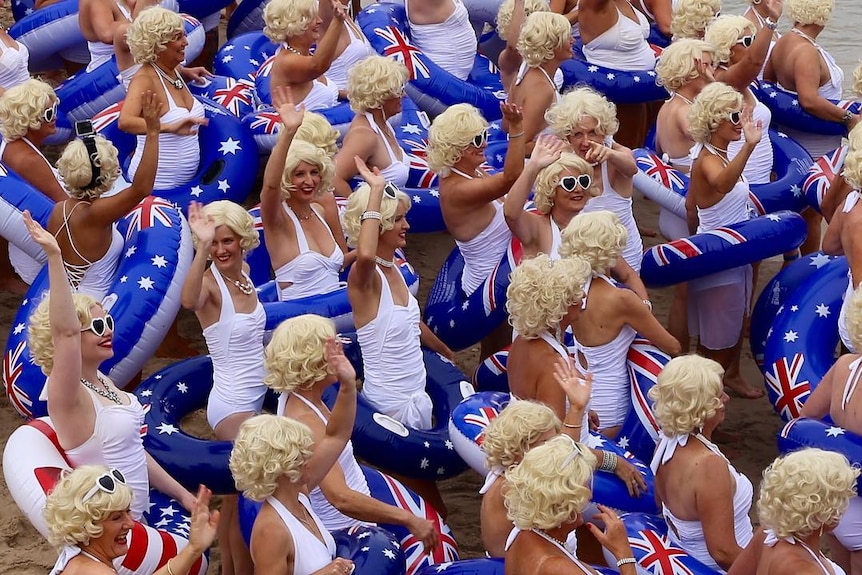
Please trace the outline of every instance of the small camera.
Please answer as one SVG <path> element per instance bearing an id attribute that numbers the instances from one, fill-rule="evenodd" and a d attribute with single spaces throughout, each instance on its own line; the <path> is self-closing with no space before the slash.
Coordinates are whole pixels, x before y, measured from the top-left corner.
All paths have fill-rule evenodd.
<path id="1" fill-rule="evenodd" d="M 75 131 L 77 137 L 82 138 L 95 135 L 95 133 L 91 120 L 84 120 L 80 121 L 75 121 Z"/>

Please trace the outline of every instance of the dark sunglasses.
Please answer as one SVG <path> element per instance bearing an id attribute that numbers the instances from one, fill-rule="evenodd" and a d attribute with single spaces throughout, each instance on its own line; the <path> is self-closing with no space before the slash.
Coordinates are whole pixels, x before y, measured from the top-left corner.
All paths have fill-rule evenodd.
<path id="1" fill-rule="evenodd" d="M 59 104 L 59 100 L 54 102 L 54 103 L 51 107 L 44 110 L 42 116 L 42 120 L 46 123 L 50 123 L 54 121 L 57 117 L 58 110 Z"/>
<path id="2" fill-rule="evenodd" d="M 563 188 L 567 192 L 573 192 L 579 187 L 585 190 L 590 189 L 592 182 L 592 178 L 587 174 L 582 174 L 578 176 L 566 176 L 560 179 L 559 186 Z"/>
<path id="3" fill-rule="evenodd" d="M 118 484 L 127 484 L 123 475 L 117 468 L 111 468 L 109 471 L 99 476 L 96 480 L 95 484 L 84 496 L 81 502 L 87 502 L 100 491 L 110 494 L 115 493 Z"/>
<path id="4" fill-rule="evenodd" d="M 487 128 L 480 133 L 476 135 L 471 142 L 474 147 L 479 148 L 483 147 L 487 142 L 488 137 L 488 133 Z"/>
<path id="5" fill-rule="evenodd" d="M 734 125 L 739 125 L 741 121 L 741 116 L 742 112 L 738 111 L 733 111 L 728 114 L 728 120 Z"/>
<path id="6" fill-rule="evenodd" d="M 384 196 L 390 199 L 397 199 L 397 195 L 399 191 L 398 187 L 394 184 L 388 181 L 385 185 L 383 190 Z"/>
<path id="7" fill-rule="evenodd" d="M 749 48 L 752 44 L 754 40 L 754 36 L 752 35 L 747 35 L 737 40 L 736 44 L 742 44 L 745 48 Z"/>
<path id="8" fill-rule="evenodd" d="M 82 332 L 88 330 L 92 332 L 97 336 L 101 337 L 105 334 L 107 330 L 114 331 L 114 318 L 109 314 L 107 314 L 103 317 L 93 317 L 91 320 L 89 325 L 81 329 Z"/>

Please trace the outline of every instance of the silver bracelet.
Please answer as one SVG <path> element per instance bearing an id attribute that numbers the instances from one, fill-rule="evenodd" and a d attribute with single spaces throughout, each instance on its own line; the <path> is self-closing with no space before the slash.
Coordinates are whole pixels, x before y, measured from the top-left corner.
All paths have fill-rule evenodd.
<path id="1" fill-rule="evenodd" d="M 637 563 L 637 560 L 633 557 L 627 557 L 625 558 L 619 559 L 616 564 L 617 568 L 621 568 L 623 565 L 628 564 L 633 564 Z"/>
<path id="2" fill-rule="evenodd" d="M 653 309 L 652 302 L 648 299 L 644 299 L 643 302 L 648 308 L 651 312 Z"/>
<path id="3" fill-rule="evenodd" d="M 525 132 L 523 131 L 520 132 L 515 134 L 509 134 L 507 137 L 509 140 L 515 138 L 521 137 L 524 136 Z"/>
<path id="4" fill-rule="evenodd" d="M 778 23 L 778 22 L 772 20 L 771 18 L 767 17 L 764 21 L 764 26 L 772 31 L 775 31 L 777 27 Z"/>
<path id="5" fill-rule="evenodd" d="M 365 211 L 360 217 L 360 223 L 368 219 L 374 219 L 380 221 L 382 220 L 382 214 L 378 211 Z"/>
<path id="6" fill-rule="evenodd" d="M 602 461 L 598 469 L 601 471 L 610 472 L 614 472 L 617 467 L 617 456 L 615 453 L 607 451 L 603 451 Z"/>

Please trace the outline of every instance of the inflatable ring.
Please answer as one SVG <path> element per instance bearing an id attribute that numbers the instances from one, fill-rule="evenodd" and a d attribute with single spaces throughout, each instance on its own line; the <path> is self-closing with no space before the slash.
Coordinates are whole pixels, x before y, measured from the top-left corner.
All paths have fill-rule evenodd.
<path id="1" fill-rule="evenodd" d="M 809 205 L 821 214 L 821 204 L 834 179 L 842 170 L 846 156 L 849 151 L 849 146 L 840 146 L 831 152 L 817 159 L 809 169 L 802 186 L 804 195 Z"/>
<path id="2" fill-rule="evenodd" d="M 26 46 L 29 52 L 29 69 L 35 72 L 51 70 L 64 67 L 58 53 L 80 44 L 86 43 L 78 22 L 78 0 L 62 0 L 38 10 L 32 11 L 19 20 L 9 28 L 9 35 Z"/>
<path id="3" fill-rule="evenodd" d="M 847 282 L 848 265 L 845 257 L 839 257 L 827 262 L 814 274 L 805 279 L 787 298 L 774 320 L 766 342 L 763 362 L 767 394 L 776 412 L 786 421 L 798 417 L 801 406 L 835 361 L 834 354 L 838 340 L 837 323 Z"/>
<path id="4" fill-rule="evenodd" d="M 272 106 L 264 105 L 243 117 L 242 122 L 246 128 L 251 134 L 257 145 L 260 154 L 269 154 L 274 147 L 277 141 L 281 125 L 280 116 Z M 314 111 L 324 117 L 339 133 L 341 138 L 345 134 L 354 115 L 348 104 L 343 103 L 334 107 Z"/>
<path id="5" fill-rule="evenodd" d="M 48 492 L 54 487 L 62 472 L 72 469 L 48 417 L 33 420 L 17 428 L 8 439 L 3 455 L 3 467 L 4 477 L 10 493 L 18 506 L 40 534 L 47 538 L 48 530 L 42 514 Z M 188 544 L 189 516 L 178 503 L 151 489 L 150 494 L 150 509 L 143 515 L 148 525 L 136 521 L 129 535 L 129 550 L 123 559 L 119 560 L 118 573 L 125 575 L 149 575 L 166 564 L 180 550 Z M 202 555 L 192 567 L 189 573 L 202 575 L 207 571 L 208 563 L 206 555 Z"/>
<path id="6" fill-rule="evenodd" d="M 817 448 L 842 454 L 847 458 L 851 465 L 858 468 L 862 463 L 862 437 L 839 426 L 819 420 L 801 417 L 792 420 L 785 424 L 778 436 L 778 449 L 781 454 L 785 454 L 805 448 Z M 862 479 L 857 479 L 857 490 L 862 489 Z"/>
<path id="7" fill-rule="evenodd" d="M 155 352 L 179 310 L 182 281 L 192 262 L 192 239 L 186 220 L 176 208 L 163 199 L 150 196 L 144 200 L 116 225 L 125 240 L 124 255 L 121 259 L 112 286 L 101 304 L 114 316 L 116 324 L 113 337 L 114 356 L 101 364 L 100 370 L 109 375 L 116 385 L 121 388 L 128 384 Z M 38 398 L 45 385 L 46 377 L 30 358 L 27 329 L 30 316 L 48 290 L 48 268 L 44 268 L 30 288 L 17 313 L 6 346 L 4 361 L 4 384 L 12 404 L 22 417 L 29 418 L 47 415 L 47 404 Z"/>
<path id="8" fill-rule="evenodd" d="M 770 214 L 655 246 L 646 251 L 642 260 L 641 277 L 644 283 L 651 287 L 664 287 L 748 264 L 795 249 L 804 241 L 807 231 L 803 218 L 794 212 L 784 211 Z"/>
<path id="9" fill-rule="evenodd" d="M 758 100 L 768 106 L 772 113 L 772 121 L 781 125 L 795 128 L 802 131 L 824 135 L 846 135 L 848 129 L 843 123 L 823 120 L 814 116 L 803 109 L 795 92 L 787 91 L 775 84 L 761 80 L 758 86 L 753 88 Z M 858 115 L 862 107 L 862 103 L 850 100 L 829 100 L 832 104 Z"/>
<path id="10" fill-rule="evenodd" d="M 559 65 L 564 77 L 563 91 L 585 84 L 593 88 L 604 95 L 610 100 L 618 104 L 642 103 L 654 101 L 662 101 L 668 99 L 668 92 L 656 82 L 657 76 L 655 70 L 637 71 L 625 71 L 612 69 L 590 63 L 585 60 L 572 58 Z"/>
<path id="11" fill-rule="evenodd" d="M 261 31 L 264 25 L 263 14 L 264 8 L 266 4 L 265 0 L 244 0 L 233 12 L 228 20 L 226 32 L 229 41 L 238 36 L 249 33 Z"/>
<path id="12" fill-rule="evenodd" d="M 216 54 L 213 63 L 213 70 L 215 74 L 241 80 L 250 80 L 253 84 L 258 70 L 265 60 L 274 55 L 279 46 L 271 41 L 258 30 L 233 37 L 220 48 Z M 236 12 L 240 11 L 242 7 L 238 7 Z"/>
<path id="13" fill-rule="evenodd" d="M 199 128 L 198 137 L 201 149 L 199 168 L 191 180 L 170 189 L 153 191 L 156 195 L 177 204 L 184 212 L 191 201 L 198 201 L 205 204 L 217 200 L 227 199 L 241 204 L 254 188 L 255 180 L 248 175 L 257 173 L 259 159 L 254 141 L 238 119 L 219 104 L 205 98 L 196 97 L 202 104 L 210 123 Z M 128 180 L 128 166 L 136 147 L 136 137 L 119 129 L 118 121 L 122 105 L 121 101 L 98 114 L 92 119 L 95 131 L 110 140 L 118 149 L 120 162 Z"/>
<path id="14" fill-rule="evenodd" d="M 753 358 L 763 373 L 764 352 L 768 335 L 771 331 L 773 322 L 782 312 L 786 301 L 799 287 L 804 281 L 824 265 L 830 262 L 834 257 L 826 255 L 822 252 L 818 252 L 803 257 L 791 263 L 785 267 L 765 285 L 754 307 L 751 315 L 749 339 Z"/>
<path id="15" fill-rule="evenodd" d="M 200 82 L 192 82 L 188 84 L 190 91 L 195 95 L 207 98 L 217 103 L 239 118 L 242 118 L 255 111 L 257 104 L 255 89 L 253 83 L 247 80 L 223 76 L 204 77 Z"/>
<path id="16" fill-rule="evenodd" d="M 0 195 L 0 235 L 39 263 L 43 264 L 48 260 L 41 247 L 33 241 L 24 223 L 22 215 L 24 210 L 29 210 L 34 220 L 45 226 L 55 205 L 52 200 L 37 190 L 15 173 L 6 169 L 4 165 L 0 162 L 0 187 L 3 191 Z"/>

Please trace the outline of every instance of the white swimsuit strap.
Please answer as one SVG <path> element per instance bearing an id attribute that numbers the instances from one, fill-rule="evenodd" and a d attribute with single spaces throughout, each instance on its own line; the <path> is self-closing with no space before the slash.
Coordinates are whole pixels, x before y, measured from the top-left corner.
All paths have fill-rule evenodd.
<path id="1" fill-rule="evenodd" d="M 284 211 L 291 220 L 294 226 L 296 236 L 300 254 L 308 251 L 309 249 L 305 233 L 297 216 L 290 206 L 289 206 L 286 201 L 282 203 Z"/>
<path id="2" fill-rule="evenodd" d="M 390 163 L 398 163 L 403 162 L 403 157 L 399 158 L 395 153 L 382 129 L 376 122 L 372 114 L 368 112 L 364 112 L 364 115 L 373 131 L 382 139 L 390 159 Z M 391 128 L 386 124 L 391 134 Z M 393 139 L 395 137 L 393 132 Z"/>
<path id="3" fill-rule="evenodd" d="M 542 531 L 537 529 L 531 529 L 532 532 L 555 546 L 579 568 L 583 571 L 584 574 L 588 574 L 592 572 L 589 567 L 584 564 L 562 544 Z"/>
<path id="4" fill-rule="evenodd" d="M 562 358 L 567 359 L 570 357 L 567 349 L 560 341 L 553 337 L 548 332 L 544 332 L 540 334 L 540 338 L 551 346 Z"/>
<path id="5" fill-rule="evenodd" d="M 19 138 L 24 141 L 27 145 L 37 153 L 53 171 L 53 167 L 38 147 L 33 144 L 29 139 L 25 137 Z"/>
<path id="6" fill-rule="evenodd" d="M 849 366 L 849 373 L 842 395 L 842 410 L 845 410 L 857 387 L 860 379 L 862 379 L 862 356 L 853 361 Z"/>
<path id="7" fill-rule="evenodd" d="M 326 424 L 329 423 L 327 419 L 319 409 L 319 408 L 310 401 L 301 395 L 292 392 L 289 396 L 297 398 L 307 405 L 313 412 L 317 414 L 320 419 Z"/>
<path id="8" fill-rule="evenodd" d="M 784 541 L 793 545 L 798 544 L 807 551 L 818 564 L 825 575 L 833 575 L 832 570 L 828 569 L 822 561 L 818 553 L 817 553 L 802 541 L 797 539 L 791 535 L 787 537 L 779 538 L 772 529 L 765 529 L 764 532 L 765 535 L 764 544 L 769 547 L 773 547 L 780 541 Z"/>
<path id="9" fill-rule="evenodd" d="M 542 73 L 548 81 L 551 86 L 553 91 L 556 92 L 558 91 L 556 85 L 551 77 L 546 70 L 545 70 L 540 66 L 538 67 L 537 67 Z"/>
<path id="10" fill-rule="evenodd" d="M 222 298 L 222 307 L 218 321 L 222 321 L 235 315 L 235 308 L 232 297 L 222 274 L 213 264 L 210 267 L 214 278 L 219 288 Z M 228 316 L 225 316 L 225 311 L 228 311 Z"/>
<path id="11" fill-rule="evenodd" d="M 845 199 L 842 210 L 843 213 L 848 213 L 852 210 L 862 197 L 859 191 L 855 190 L 849 192 Z"/>

